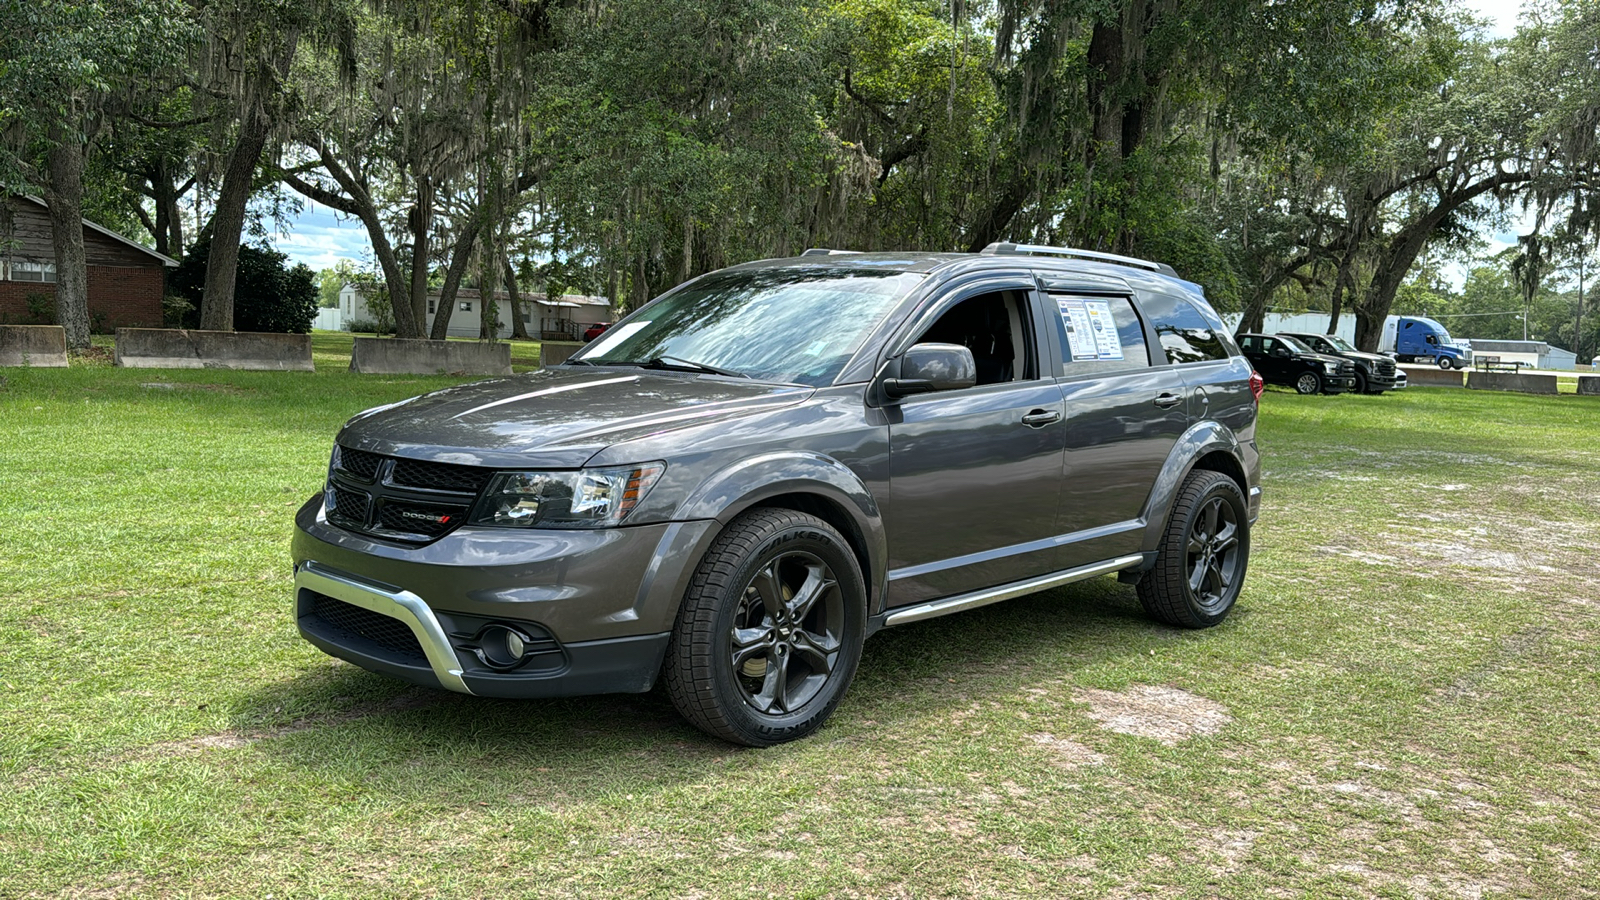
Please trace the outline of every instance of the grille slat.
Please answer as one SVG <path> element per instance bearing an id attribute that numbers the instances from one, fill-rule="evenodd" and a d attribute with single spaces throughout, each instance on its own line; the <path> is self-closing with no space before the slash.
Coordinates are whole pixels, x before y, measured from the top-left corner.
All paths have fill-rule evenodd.
<path id="1" fill-rule="evenodd" d="M 337 523 L 350 525 L 359 528 L 365 526 L 368 517 L 371 501 L 370 496 L 363 492 L 350 490 L 334 485 L 329 491 L 328 517 Z"/>
<path id="2" fill-rule="evenodd" d="M 383 458 L 377 454 L 341 447 L 339 455 L 339 468 L 364 480 L 370 481 L 374 478 Z"/>
<path id="3" fill-rule="evenodd" d="M 356 606 L 316 592 L 310 592 L 312 601 L 312 614 L 332 629 L 370 642 L 387 651 L 400 661 L 412 664 L 427 664 L 426 655 L 412 630 L 404 623 L 391 617 Z"/>
<path id="4" fill-rule="evenodd" d="M 394 484 L 433 490 L 455 491 L 475 494 L 481 491 L 493 474 L 492 470 L 476 467 L 437 463 L 405 459 L 396 459 L 391 477 Z"/>

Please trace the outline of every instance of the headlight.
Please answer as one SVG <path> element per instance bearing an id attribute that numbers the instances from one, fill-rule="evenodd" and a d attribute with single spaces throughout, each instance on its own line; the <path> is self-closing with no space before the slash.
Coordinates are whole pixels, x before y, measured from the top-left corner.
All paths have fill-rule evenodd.
<path id="1" fill-rule="evenodd" d="M 1337 374 L 1339 370 L 1339 365 L 1335 363 L 1325 362 L 1324 365 L 1325 372 L 1330 375 Z"/>
<path id="2" fill-rule="evenodd" d="M 559 528 L 597 528 L 617 525 L 639 504 L 664 471 L 663 463 L 648 463 L 635 466 L 571 471 L 513 472 L 495 476 L 471 524 L 518 527 Z"/>

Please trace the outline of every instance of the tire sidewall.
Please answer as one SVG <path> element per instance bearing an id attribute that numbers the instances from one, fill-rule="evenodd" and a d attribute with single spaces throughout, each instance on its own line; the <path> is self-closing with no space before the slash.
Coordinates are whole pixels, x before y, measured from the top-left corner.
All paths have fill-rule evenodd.
<path id="1" fill-rule="evenodd" d="M 1321 376 L 1314 372 L 1304 372 L 1295 378 L 1294 387 L 1297 392 L 1304 395 L 1312 395 L 1320 392 L 1322 387 L 1322 380 Z M 1310 390 L 1305 390 L 1303 386 L 1307 377 L 1313 379 L 1314 387 Z"/>
<path id="2" fill-rule="evenodd" d="M 865 628 L 865 589 L 854 554 L 835 534 L 806 525 L 794 524 L 782 528 L 763 539 L 736 568 L 717 604 L 712 627 L 711 668 L 717 705 L 731 724 L 758 744 L 775 744 L 803 737 L 817 729 L 842 699 L 858 664 Z M 794 550 L 809 552 L 824 560 L 833 570 L 843 596 L 845 622 L 840 639 L 839 661 L 827 685 L 798 711 L 776 717 L 760 713 L 744 702 L 726 645 L 744 591 L 761 567 L 777 556 Z"/>

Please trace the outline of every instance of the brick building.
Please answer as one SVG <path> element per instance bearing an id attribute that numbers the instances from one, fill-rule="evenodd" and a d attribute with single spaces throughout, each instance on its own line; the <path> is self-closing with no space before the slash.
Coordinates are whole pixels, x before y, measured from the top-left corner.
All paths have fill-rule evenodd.
<path id="1" fill-rule="evenodd" d="M 123 326 L 162 327 L 162 299 L 165 288 L 165 267 L 175 267 L 177 262 L 85 219 L 83 224 L 91 325 L 101 331 Z M 56 274 L 51 222 L 45 203 L 37 198 L 13 195 L 1 220 L 5 229 L 0 231 L 0 324 L 34 323 L 28 304 L 29 296 L 40 295 L 49 298 L 49 307 L 53 312 Z"/>

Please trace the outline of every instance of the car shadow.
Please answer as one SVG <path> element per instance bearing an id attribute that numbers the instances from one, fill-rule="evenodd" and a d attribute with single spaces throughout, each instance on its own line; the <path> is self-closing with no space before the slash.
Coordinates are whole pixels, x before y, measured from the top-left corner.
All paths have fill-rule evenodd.
<path id="1" fill-rule="evenodd" d="M 496 700 L 416 687 L 333 660 L 243 697 L 231 714 L 233 733 L 272 759 L 270 764 L 335 778 L 357 766 L 365 780 L 402 795 L 446 793 L 469 772 L 477 791 L 501 781 L 507 796 L 567 800 L 692 782 L 729 764 L 765 765 L 798 754 L 822 753 L 834 741 L 897 743 L 895 728 L 909 718 L 938 720 L 977 702 L 1010 698 L 1027 686 L 1061 679 L 1077 669 L 1218 632 L 1192 633 L 1156 625 L 1143 614 L 1132 588 L 1107 578 L 1057 589 L 968 612 L 882 631 L 867 641 L 855 682 L 828 725 L 811 739 L 766 750 L 736 747 L 702 734 L 679 717 L 661 685 L 650 693 L 539 700 Z"/>

